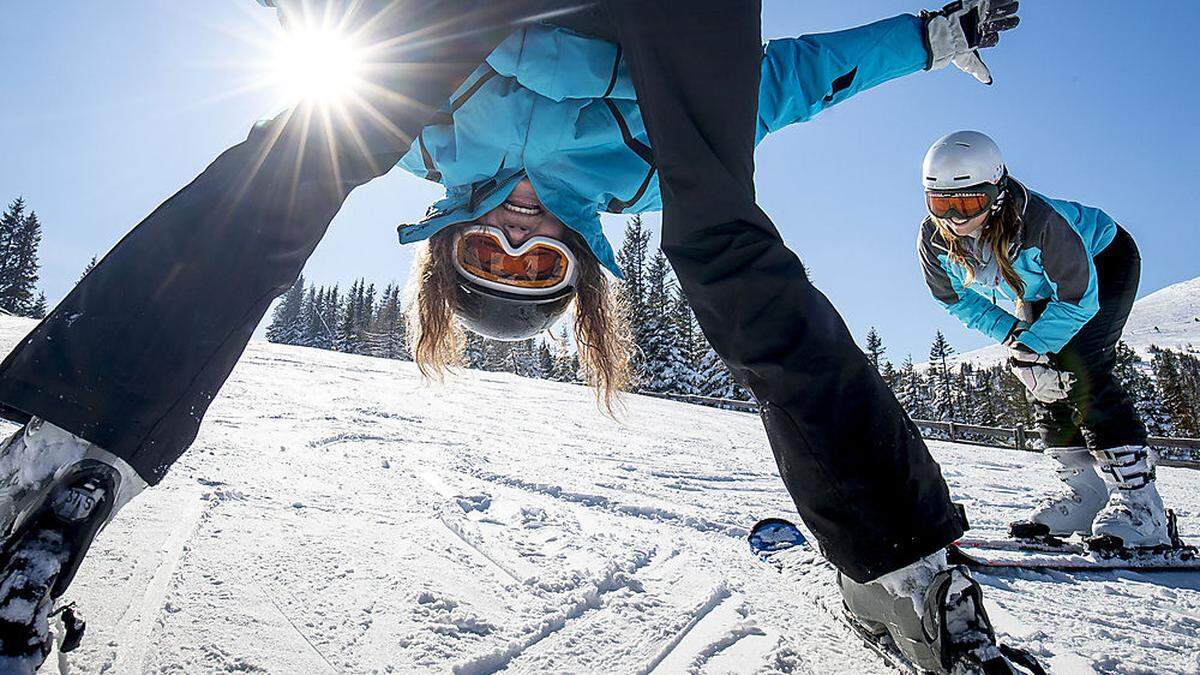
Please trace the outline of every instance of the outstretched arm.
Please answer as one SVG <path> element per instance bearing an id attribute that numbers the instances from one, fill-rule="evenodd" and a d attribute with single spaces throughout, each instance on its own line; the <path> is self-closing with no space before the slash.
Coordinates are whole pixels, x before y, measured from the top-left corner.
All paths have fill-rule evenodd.
<path id="1" fill-rule="evenodd" d="M 768 133 L 794 123 L 807 121 L 823 110 L 876 85 L 926 68 L 930 62 L 924 36 L 924 20 L 912 15 L 899 16 L 844 31 L 773 40 L 767 44 L 762 62 L 757 141 Z"/>
<path id="2" fill-rule="evenodd" d="M 871 87 L 923 69 L 938 69 L 952 63 L 988 85 L 992 81 L 990 72 L 979 57 L 979 49 L 996 46 L 1000 33 L 1018 26 L 1017 0 L 958 0 L 935 12 L 922 12 L 920 17 L 906 14 L 848 30 L 770 41 L 763 56 L 756 143 L 769 133 L 794 123 L 806 121 L 825 109 Z"/>

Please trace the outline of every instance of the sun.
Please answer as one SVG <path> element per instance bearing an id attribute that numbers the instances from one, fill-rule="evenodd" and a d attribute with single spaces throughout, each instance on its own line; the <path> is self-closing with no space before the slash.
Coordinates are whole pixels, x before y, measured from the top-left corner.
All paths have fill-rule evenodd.
<path id="1" fill-rule="evenodd" d="M 327 104 L 337 104 L 354 95 L 362 85 L 363 51 L 350 37 L 333 28 L 323 27 L 299 27 L 279 33 L 271 62 L 271 79 L 284 97 L 291 102 L 303 101 Z"/>

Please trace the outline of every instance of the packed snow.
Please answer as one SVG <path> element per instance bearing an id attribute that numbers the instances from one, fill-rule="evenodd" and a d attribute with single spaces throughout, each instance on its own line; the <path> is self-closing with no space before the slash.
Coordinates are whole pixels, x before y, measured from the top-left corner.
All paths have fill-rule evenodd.
<path id="1" fill-rule="evenodd" d="M 1200 350 L 1200 276 L 1193 279 L 1176 283 L 1153 292 L 1135 302 L 1122 336 L 1123 341 L 1148 361 L 1150 346 L 1189 351 Z M 1001 345 L 991 345 L 986 347 L 953 356 L 948 361 L 952 366 L 967 361 L 981 367 L 990 367 L 1007 359 L 1007 350 Z"/>
<path id="2" fill-rule="evenodd" d="M 367 673 L 371 672 L 874 673 L 883 666 L 836 621 L 749 553 L 743 535 L 759 517 L 793 515 L 756 416 L 631 395 L 618 422 L 601 415 L 585 387 L 480 372 L 462 372 L 442 385 L 423 384 L 412 364 L 255 342 L 206 418 L 200 437 L 163 484 L 139 496 L 97 539 L 68 596 L 89 624 L 82 647 L 47 661 L 43 673 Z M 1200 575 L 1185 573 L 999 573 L 979 575 L 1002 638 L 1036 653 L 1058 673 L 1200 671 Z M 931 444 L 956 497 L 967 505 L 977 533 L 997 533 L 1031 501 L 1054 486 L 1054 475 L 1041 455 L 944 443 Z M 1200 473 L 1163 468 L 1160 481 L 1166 500 L 1179 511 L 1184 537 L 1200 540 Z M 0 349 L 7 351 L 33 323 L 0 318 Z"/>

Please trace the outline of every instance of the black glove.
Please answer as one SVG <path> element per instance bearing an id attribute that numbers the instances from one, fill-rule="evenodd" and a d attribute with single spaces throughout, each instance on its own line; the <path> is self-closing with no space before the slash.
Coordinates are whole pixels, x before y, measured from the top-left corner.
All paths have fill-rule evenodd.
<path id="1" fill-rule="evenodd" d="M 973 76 L 982 83 L 990 85 L 993 80 L 990 72 L 978 54 L 978 49 L 993 47 L 998 43 L 1001 31 L 1012 29 L 1017 26 L 1020 20 L 1016 14 L 1020 5 L 1017 0 L 957 0 L 934 12 L 922 12 L 922 17 L 925 21 L 926 39 L 930 54 L 930 69 L 939 69 L 953 62 L 957 67 Z"/>

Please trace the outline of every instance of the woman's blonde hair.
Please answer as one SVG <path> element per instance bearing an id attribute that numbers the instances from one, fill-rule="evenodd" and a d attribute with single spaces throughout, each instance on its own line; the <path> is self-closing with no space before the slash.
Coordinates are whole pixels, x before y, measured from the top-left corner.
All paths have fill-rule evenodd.
<path id="1" fill-rule="evenodd" d="M 1025 283 L 1014 268 L 1012 254 L 1013 244 L 1018 241 L 1023 226 L 1018 205 L 1014 195 L 1008 193 L 997 212 L 990 213 L 979 238 L 980 244 L 990 249 L 1002 277 L 1014 291 L 1016 296 L 1015 303 L 1019 312 L 1023 302 Z M 965 269 L 965 285 L 970 286 L 975 280 L 975 270 L 962 237 L 957 236 L 944 220 L 934 217 L 933 221 L 942 239 L 945 243 L 950 261 Z"/>
<path id="2" fill-rule="evenodd" d="M 575 255 L 578 263 L 575 300 L 573 304 L 574 328 L 581 367 L 587 382 L 594 387 L 598 403 L 612 416 L 619 391 L 627 389 L 630 382 L 630 331 L 618 301 L 598 261 L 582 238 L 571 229 L 562 239 Z M 441 379 L 450 368 L 461 364 L 464 341 L 463 333 L 454 316 L 459 276 L 453 265 L 453 235 L 456 228 L 450 227 L 431 237 L 418 253 L 411 276 L 408 308 L 409 334 L 414 359 L 421 373 L 428 378 Z"/>

